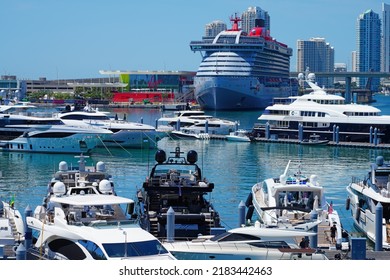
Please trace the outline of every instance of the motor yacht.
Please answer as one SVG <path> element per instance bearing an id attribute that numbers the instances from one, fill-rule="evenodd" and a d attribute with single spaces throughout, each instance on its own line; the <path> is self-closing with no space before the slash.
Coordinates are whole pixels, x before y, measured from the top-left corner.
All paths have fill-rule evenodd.
<path id="1" fill-rule="evenodd" d="M 366 235 L 368 239 L 375 243 L 377 230 L 381 230 L 383 243 L 381 248 L 388 250 L 390 249 L 390 182 L 389 178 L 390 174 L 390 163 L 385 161 L 384 160 L 383 156 L 377 156 L 375 163 L 372 163 L 370 169 L 367 174 L 362 180 L 354 176 L 351 182 L 346 188 L 348 196 L 346 203 L 346 209 L 349 210 L 355 227 Z M 377 229 L 376 224 L 379 203 L 382 208 L 382 225 Z"/>
<path id="2" fill-rule="evenodd" d="M 303 140 L 314 134 L 318 135 L 321 139 L 335 142 L 342 141 L 351 142 L 380 143 L 390 143 L 390 115 L 381 115 L 381 110 L 373 106 L 353 103 L 347 104 L 342 96 L 328 93 L 325 89 L 318 86 L 313 79 L 304 81 L 310 86 L 310 93 L 299 96 L 292 96 L 288 98 L 275 98 L 273 105 L 267 107 L 258 119 L 259 122 L 255 124 L 252 133 L 254 137 L 259 137 L 285 139 L 294 139 Z"/>
<path id="3" fill-rule="evenodd" d="M 158 150 L 155 155 L 156 162 L 149 175 L 143 184 L 142 189 L 138 190 L 138 210 L 142 226 L 158 238 L 167 238 L 167 229 L 168 211 L 171 207 L 174 212 L 174 238 L 179 239 L 191 239 L 195 238 L 200 234 L 205 235 L 209 235 L 215 230 L 224 231 L 225 229 L 221 224 L 219 213 L 215 210 L 211 201 L 205 196 L 211 194 L 214 188 L 214 183 L 210 182 L 204 178 L 201 169 L 197 164 L 198 156 L 197 152 L 193 150 L 187 151 L 187 158 L 178 146 L 171 156 L 167 156 L 166 152 L 162 150 Z"/>
<path id="4" fill-rule="evenodd" d="M 85 110 L 77 110 L 59 113 L 58 116 L 65 124 L 73 126 L 92 126 L 106 129 L 112 131 L 111 135 L 97 145 L 101 147 L 118 148 L 118 147 L 125 148 L 157 148 L 157 142 L 168 135 L 166 132 L 157 130 L 153 126 L 141 123 L 132 122 L 122 119 L 117 119 L 109 117 L 106 113 L 95 110 L 87 106 Z"/>
<path id="5" fill-rule="evenodd" d="M 67 125 L 59 119 L 54 118 L 9 114 L 0 114 L 0 149 L 4 151 L 33 152 L 58 153 L 88 153 L 113 132 L 98 127 L 88 126 L 83 127 Z"/>
<path id="6" fill-rule="evenodd" d="M 283 174 L 276 178 L 269 178 L 254 185 L 247 199 L 248 213 L 250 215 L 249 207 L 254 211 L 262 224 L 266 227 L 288 229 L 310 221 L 314 214 L 321 222 L 320 228 L 323 230 L 324 240 L 320 241 L 324 247 L 335 247 L 339 249 L 344 249 L 349 245 L 337 211 L 334 208 L 332 202 L 328 202 L 325 197 L 325 190 L 318 180 L 318 176 L 314 174 L 307 178 L 302 172 L 302 162 L 299 160 L 289 160 L 287 165 Z M 335 224 L 337 229 L 337 234 L 332 242 L 330 228 Z"/>
<path id="7" fill-rule="evenodd" d="M 58 170 L 49 184 L 48 193 L 42 205 L 37 206 L 32 216 L 26 218 L 28 227 L 32 229 L 33 241 L 29 252 L 37 258 L 63 260 L 95 260 L 126 259 L 149 260 L 153 259 L 164 260 L 170 260 L 175 259 L 153 235 L 141 228 L 133 211 L 134 207 L 134 200 L 116 195 L 112 182 L 108 176 L 103 162 L 98 162 L 95 167 L 89 167 L 85 165 L 85 158 L 81 155 L 79 169 L 69 168 L 66 162 L 60 162 Z"/>
<path id="8" fill-rule="evenodd" d="M 238 123 L 233 121 L 217 118 L 210 115 L 206 115 L 204 111 L 200 110 L 187 110 L 183 111 L 176 111 L 173 116 L 164 116 L 158 119 L 158 129 L 163 130 L 169 132 L 177 131 L 179 133 L 173 134 L 180 138 L 181 134 L 184 138 L 188 134 L 193 135 L 202 134 L 206 134 L 227 135 L 231 132 L 237 129 Z"/>
<path id="9" fill-rule="evenodd" d="M 164 246 L 179 260 L 328 260 L 325 254 L 313 248 L 300 248 L 298 244 L 302 238 L 307 238 L 317 235 L 313 232 L 293 229 L 287 230 L 283 229 L 261 227 L 259 221 L 253 226 L 247 226 L 228 230 L 227 232 L 212 236 L 201 236 L 191 241 L 163 242 Z"/>

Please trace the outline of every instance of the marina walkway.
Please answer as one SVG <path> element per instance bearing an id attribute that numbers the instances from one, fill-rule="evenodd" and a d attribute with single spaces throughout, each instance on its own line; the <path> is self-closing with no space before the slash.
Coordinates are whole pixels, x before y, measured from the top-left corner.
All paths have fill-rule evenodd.
<path id="1" fill-rule="evenodd" d="M 330 146 L 341 147 L 366 148 L 375 149 L 390 149 L 390 144 L 381 143 L 376 145 L 374 144 L 359 142 L 335 142 L 331 141 L 326 145 Z M 255 142 L 276 143 L 296 144 L 300 144 L 300 141 L 297 139 L 274 139 L 260 138 L 258 137 L 253 139 Z"/>

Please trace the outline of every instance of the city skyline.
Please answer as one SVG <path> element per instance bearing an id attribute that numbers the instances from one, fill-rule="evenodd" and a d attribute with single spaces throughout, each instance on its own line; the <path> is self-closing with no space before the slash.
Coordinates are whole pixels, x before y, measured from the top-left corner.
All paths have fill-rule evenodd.
<path id="1" fill-rule="evenodd" d="M 298 40 L 308 40 L 313 37 L 322 37 L 335 48 L 335 63 L 346 63 L 350 70 L 352 51 L 356 51 L 356 22 L 359 15 L 370 9 L 381 16 L 381 6 L 384 1 L 322 0 L 314 1 L 302 0 L 298 1 L 280 0 L 248 1 L 220 0 L 211 1 L 184 2 L 177 0 L 168 0 L 163 3 L 157 0 L 135 1 L 118 0 L 111 2 L 101 1 L 79 1 L 21 0 L 19 1 L 5 1 L 1 4 L 3 12 L 0 21 L 2 40 L 0 58 L 0 75 L 14 75 L 22 79 L 37 79 L 42 76 L 51 79 L 89 78 L 102 76 L 98 70 L 135 70 L 196 71 L 201 61 L 199 54 L 190 52 L 189 42 L 193 40 L 200 40 L 204 34 L 205 26 L 216 20 L 222 20 L 230 28 L 229 17 L 236 13 L 240 14 L 252 6 L 256 6 L 268 12 L 271 19 L 271 36 L 293 49 L 293 56 L 290 62 L 290 71 L 296 71 L 296 45 Z"/>

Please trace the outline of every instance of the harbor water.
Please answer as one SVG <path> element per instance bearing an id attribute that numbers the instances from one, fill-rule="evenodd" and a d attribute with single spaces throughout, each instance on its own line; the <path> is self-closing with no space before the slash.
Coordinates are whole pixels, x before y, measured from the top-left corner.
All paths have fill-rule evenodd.
<path id="1" fill-rule="evenodd" d="M 190 150 L 198 151 L 198 165 L 202 168 L 204 177 L 215 184 L 215 188 L 209 198 L 220 213 L 223 224 L 228 228 L 238 227 L 238 206 L 241 201 L 245 202 L 254 184 L 270 177 L 280 177 L 290 159 L 302 159 L 302 172 L 306 175 L 316 174 L 320 183 L 324 186 L 327 200 L 333 203 L 334 207 L 340 214 L 344 228 L 350 232 L 356 231 L 353 227 L 350 215 L 345 208 L 345 203 L 347 195 L 345 188 L 350 183 L 352 176 L 363 178 L 367 173 L 370 164 L 377 156 L 381 155 L 390 160 L 390 150 L 326 146 L 304 146 L 293 144 L 232 142 L 221 140 L 174 140 L 166 137 L 158 142 L 158 147 L 169 153 L 179 146 L 185 153 Z M 77 165 L 78 160 L 74 155 L 30 153 L 0 152 L 0 198 L 7 201 L 14 197 L 16 206 L 22 213 L 27 206 L 33 209 L 42 202 L 47 190 L 48 183 L 61 161 L 66 161 L 72 165 Z M 93 165 L 100 161 L 104 161 L 109 172 L 112 175 L 116 190 L 119 195 L 133 198 L 154 165 L 154 149 L 136 149 L 128 150 L 117 148 L 108 150 L 101 148 L 94 151 L 87 160 L 88 165 Z M 157 119 L 161 116 L 162 112 L 157 109 L 145 109 L 111 108 L 111 112 L 121 117 L 126 114 L 127 119 L 134 121 L 141 121 L 154 125 Z M 251 129 L 261 112 L 255 111 L 246 112 L 206 112 L 218 117 L 240 121 L 240 128 Z M 372 104 L 381 109 L 384 114 L 390 114 L 389 103 L 390 97 L 382 96 L 376 96 L 377 103 Z"/>

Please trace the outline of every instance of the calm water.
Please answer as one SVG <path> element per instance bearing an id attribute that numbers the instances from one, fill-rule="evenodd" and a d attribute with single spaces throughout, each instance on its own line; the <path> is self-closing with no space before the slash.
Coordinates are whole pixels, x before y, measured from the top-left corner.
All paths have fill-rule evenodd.
<path id="1" fill-rule="evenodd" d="M 344 227 L 350 231 L 354 231 L 351 220 L 345 208 L 346 193 L 345 188 L 350 181 L 352 176 L 363 178 L 367 172 L 371 161 L 375 160 L 376 156 L 383 155 L 386 159 L 390 159 L 390 150 L 385 150 L 327 147 L 313 147 L 290 144 L 264 143 L 238 143 L 216 140 L 173 140 L 165 138 L 159 142 L 159 147 L 169 152 L 174 150 L 178 145 L 185 152 L 191 149 L 198 151 L 198 163 L 203 170 L 203 175 L 216 185 L 210 198 L 219 212 L 223 221 L 228 228 L 238 226 L 238 206 L 241 200 L 245 201 L 252 187 L 256 182 L 271 177 L 278 177 L 283 171 L 289 159 L 301 159 L 303 163 L 303 173 L 308 176 L 316 174 L 321 184 L 325 187 L 327 200 L 333 201 L 334 206 L 341 214 Z M 53 174 L 57 170 L 59 162 L 64 160 L 73 165 L 78 164 L 73 155 L 62 154 L 58 155 L 23 153 L 0 153 L 0 193 L 1 199 L 8 200 L 14 195 L 16 199 L 16 207 L 23 212 L 28 204 L 33 210 L 36 205 L 40 204 L 46 192 L 46 187 Z M 129 197 L 133 197 L 154 164 L 154 150 L 133 150 L 113 149 L 109 151 L 99 148 L 86 160 L 90 164 L 95 164 L 99 161 L 104 161 L 115 182 L 118 194 Z M 162 115 L 159 110 L 131 110 L 120 108 L 116 108 L 111 111 L 121 117 L 125 113 L 128 119 L 138 121 L 142 118 L 144 123 L 155 124 L 155 120 Z M 256 121 L 261 112 L 248 111 L 250 112 L 207 112 L 216 116 L 240 121 L 241 128 L 251 128 Z M 384 113 L 390 114 L 389 104 L 390 98 L 378 96 L 377 101 L 374 105 L 382 109 Z"/>

